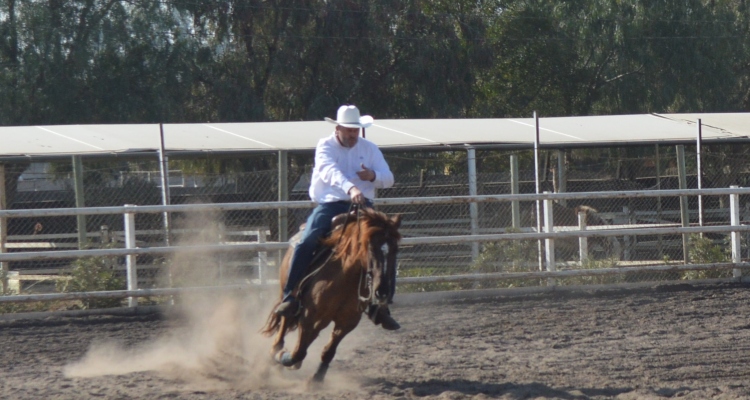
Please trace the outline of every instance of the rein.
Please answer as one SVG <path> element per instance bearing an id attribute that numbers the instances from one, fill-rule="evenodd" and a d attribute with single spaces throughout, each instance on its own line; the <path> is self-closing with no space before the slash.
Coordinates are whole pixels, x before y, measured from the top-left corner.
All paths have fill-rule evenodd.
<path id="1" fill-rule="evenodd" d="M 369 273 L 369 266 L 366 271 L 365 269 L 360 269 L 360 276 L 358 288 L 358 299 L 361 303 L 358 306 L 359 311 L 362 312 L 367 308 L 361 304 L 362 303 L 372 302 L 374 291 L 372 287 L 372 279 Z M 361 234 L 359 221 L 360 217 L 359 207 L 352 203 L 349 213 L 351 209 L 356 207 L 357 211 L 357 222 L 358 236 Z M 362 296 L 362 285 L 366 282 L 367 287 L 369 293 L 367 297 Z M 357 244 L 361 245 L 358 240 Z M 346 229 L 346 225 L 345 223 L 344 229 Z M 342 239 L 344 232 L 342 232 Z"/>

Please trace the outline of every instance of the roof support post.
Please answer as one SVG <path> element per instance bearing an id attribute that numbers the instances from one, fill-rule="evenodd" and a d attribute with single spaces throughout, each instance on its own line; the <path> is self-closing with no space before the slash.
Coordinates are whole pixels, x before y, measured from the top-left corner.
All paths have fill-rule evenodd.
<path id="1" fill-rule="evenodd" d="M 684 145 L 677 145 L 676 148 L 679 185 L 679 189 L 687 189 L 685 156 Z M 689 227 L 690 223 L 689 219 L 688 200 L 686 196 L 680 196 L 680 200 L 681 222 L 683 227 Z M 689 251 L 689 234 L 682 234 L 684 264 L 690 264 Z"/>
<path id="2" fill-rule="evenodd" d="M 661 172 L 660 149 L 658 142 L 655 146 L 655 167 L 656 187 L 657 191 L 661 189 Z M 663 220 L 661 196 L 657 196 L 656 200 L 656 204 L 657 220 L 659 224 Z M 663 245 L 663 235 L 657 235 L 657 249 L 659 258 L 663 259 L 664 252 Z"/>
<path id="3" fill-rule="evenodd" d="M 539 123 L 537 114 L 534 110 L 533 115 L 535 127 L 534 147 L 535 187 L 535 193 L 540 195 L 540 184 L 539 161 L 539 148 L 540 142 L 539 131 Z M 541 232 L 541 203 L 538 198 L 536 201 L 536 232 Z M 540 271 L 544 271 L 544 266 L 542 252 L 542 240 L 538 239 L 538 266 Z"/>
<path id="4" fill-rule="evenodd" d="M 81 156 L 75 154 L 72 158 L 72 167 L 74 180 L 75 208 L 84 208 L 85 206 L 84 186 L 83 179 L 83 168 Z M 86 216 L 82 214 L 77 216 L 78 245 L 79 249 L 85 249 L 87 242 Z"/>
<path id="5" fill-rule="evenodd" d="M 277 165 L 278 171 L 278 201 L 289 201 L 289 175 L 288 151 L 284 150 L 278 150 L 278 157 Z M 287 208 L 281 206 L 278 210 L 277 218 L 278 242 L 287 242 L 289 237 L 288 230 L 288 216 L 289 212 Z M 284 256 L 285 250 L 280 250 L 276 252 L 277 268 L 281 263 Z"/>
<path id="6" fill-rule="evenodd" d="M 165 151 L 165 145 L 163 123 L 159 123 L 160 141 L 160 146 L 158 154 L 160 170 L 162 205 L 166 206 L 170 204 L 169 175 L 168 157 Z M 164 242 L 166 247 L 170 247 L 171 239 L 170 221 L 171 217 L 169 211 L 163 212 Z M 131 273 L 136 276 L 135 258 L 127 259 L 128 267 L 128 285 L 131 286 Z M 173 261 L 167 262 L 167 280 L 169 288 L 173 286 Z M 135 247 L 134 214 L 125 214 L 125 224 L 131 223 L 133 231 L 132 244 Z M 129 298 L 129 303 L 132 308 L 137 305 L 137 298 Z M 174 297 L 169 297 L 169 304 L 174 305 Z M 135 279 L 134 287 L 137 287 L 137 278 L 132 278 Z M 132 262 L 132 272 L 130 266 Z"/>
<path id="7" fill-rule="evenodd" d="M 159 127 L 160 129 L 160 148 L 158 153 L 160 170 L 161 188 L 162 205 L 166 206 L 170 204 L 170 195 L 168 173 L 169 175 L 168 158 L 165 152 L 165 146 L 163 124 L 160 123 Z M 170 213 L 165 211 L 163 214 L 164 240 L 165 246 L 170 246 Z"/>
<path id="8" fill-rule="evenodd" d="M 288 166 L 288 151 L 284 150 L 280 150 L 278 153 L 278 201 L 289 201 Z M 286 242 L 288 239 L 288 208 L 278 208 L 278 242 Z"/>
<path id="9" fill-rule="evenodd" d="M 697 119 L 697 137 L 696 144 L 697 170 L 696 175 L 697 183 L 697 187 L 699 190 L 702 189 L 702 175 L 701 156 L 702 134 L 702 126 L 701 119 Z M 698 194 L 698 210 L 699 226 L 704 226 L 703 215 L 703 211 L 702 196 Z M 702 232 L 700 235 L 703 236 Z"/>
<path id="10" fill-rule="evenodd" d="M 478 192 L 477 187 L 476 152 L 476 149 L 472 146 L 467 146 L 468 179 L 469 193 L 470 196 L 477 196 Z M 474 202 L 469 203 L 471 235 L 478 235 L 478 204 Z M 476 242 L 472 242 L 472 262 L 476 261 L 479 255 L 479 244 Z"/>
<path id="11" fill-rule="evenodd" d="M 7 202 L 5 164 L 0 164 L 0 209 L 4 210 L 7 209 Z M 2 290 L 1 295 L 9 294 L 9 281 L 8 277 L 9 271 L 9 262 L 5 261 L 0 262 L 0 282 L 2 285 Z M 7 231 L 7 218 L 4 217 L 0 217 L 0 253 L 6 253 Z"/>
<path id="12" fill-rule="evenodd" d="M 519 160 L 517 154 L 511 154 L 510 159 L 511 181 L 511 189 L 510 187 L 511 194 L 519 194 L 519 184 L 520 180 L 519 173 Z M 512 210 L 512 226 L 514 230 L 518 230 L 521 228 L 520 215 L 520 203 L 518 200 L 514 200 L 511 202 Z"/>
<path id="13" fill-rule="evenodd" d="M 556 176 L 557 184 L 556 193 L 563 193 L 567 192 L 567 171 L 566 162 L 567 154 L 566 150 L 556 150 L 557 158 L 557 172 Z M 562 206 L 567 206 L 567 201 L 563 199 L 559 201 Z"/>

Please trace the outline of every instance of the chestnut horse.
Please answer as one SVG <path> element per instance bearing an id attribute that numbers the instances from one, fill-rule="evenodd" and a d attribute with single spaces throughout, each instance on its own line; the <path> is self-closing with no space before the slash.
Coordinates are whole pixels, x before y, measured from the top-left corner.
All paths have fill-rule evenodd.
<path id="1" fill-rule="evenodd" d="M 395 282 L 396 264 L 401 216 L 388 217 L 384 213 L 368 209 L 361 209 L 356 213 L 342 214 L 334 218 L 331 235 L 321 241 L 331 251 L 324 251 L 323 259 L 317 259 L 311 264 L 312 273 L 303 279 L 297 290 L 297 298 L 301 301 L 302 309 L 294 318 L 279 317 L 272 311 L 261 332 L 267 336 L 275 335 L 272 347 L 272 354 L 277 362 L 286 367 L 298 369 L 305 358 L 309 347 L 323 329 L 333 322 L 334 326 L 329 342 L 324 348 L 318 369 L 311 379 L 313 383 L 322 382 L 341 340 L 357 326 L 364 311 L 370 307 L 385 306 L 393 295 L 390 289 Z M 283 259 L 280 269 L 280 288 L 284 289 L 295 244 L 290 241 L 290 246 Z M 284 350 L 284 338 L 286 333 L 299 328 L 298 340 L 295 349 L 291 352 Z M 273 311 L 280 304 L 280 299 L 272 309 Z"/>

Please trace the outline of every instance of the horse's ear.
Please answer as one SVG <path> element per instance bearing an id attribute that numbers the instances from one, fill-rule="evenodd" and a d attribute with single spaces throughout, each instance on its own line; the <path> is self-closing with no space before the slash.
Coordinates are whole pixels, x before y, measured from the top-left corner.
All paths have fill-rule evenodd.
<path id="1" fill-rule="evenodd" d="M 400 214 L 396 214 L 390 218 L 395 228 L 399 228 L 401 223 L 402 217 L 402 215 Z"/>

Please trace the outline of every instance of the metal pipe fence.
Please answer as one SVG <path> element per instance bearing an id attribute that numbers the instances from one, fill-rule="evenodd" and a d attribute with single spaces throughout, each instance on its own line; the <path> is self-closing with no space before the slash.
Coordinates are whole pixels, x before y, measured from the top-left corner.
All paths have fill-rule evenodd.
<path id="1" fill-rule="evenodd" d="M 388 198 L 375 199 L 375 206 L 390 213 L 404 211 L 409 215 L 410 208 L 423 206 L 499 204 L 542 201 L 545 225 L 540 233 L 532 223 L 522 228 L 493 228 L 497 233 L 472 234 L 470 227 L 482 227 L 482 221 L 468 222 L 466 232 L 445 235 L 433 229 L 409 231 L 406 217 L 400 255 L 399 290 L 446 290 L 505 287 L 507 281 L 516 286 L 618 283 L 624 281 L 665 280 L 716 278 L 740 278 L 749 264 L 741 262 L 750 228 L 747 208 L 740 207 L 740 196 L 750 195 L 750 189 L 742 188 L 634 191 Z M 227 258 L 232 252 L 259 261 L 251 266 L 252 278 L 244 277 L 244 286 L 267 287 L 272 280 L 268 279 L 269 269 L 278 265 L 280 253 L 288 247 L 288 242 L 222 243 L 176 242 L 174 246 L 138 244 L 135 216 L 142 214 L 186 213 L 190 214 L 252 210 L 304 209 L 314 206 L 310 201 L 273 202 L 71 208 L 0 211 L 0 218 L 25 218 L 106 214 L 123 215 L 127 248 L 96 248 L 72 250 L 32 251 L 0 254 L 0 262 L 9 262 L 107 257 L 125 258 L 127 290 L 106 290 L 71 293 L 45 293 L 0 297 L 0 303 L 84 299 L 98 297 L 97 292 L 109 293 L 103 297 L 128 298 L 130 307 L 137 304 L 136 298 L 178 293 L 195 285 L 195 280 L 180 281 L 181 275 L 178 267 L 198 261 L 207 263 L 197 274 L 210 275 L 237 262 L 236 258 Z M 680 221 L 643 223 L 591 224 L 585 212 L 579 212 L 575 224 L 558 224 L 558 203 L 564 200 L 663 198 L 695 197 L 728 196 L 731 208 L 715 210 L 714 214 L 726 214 L 722 220 L 705 226 L 684 226 Z M 162 287 L 140 288 L 138 270 L 147 265 L 141 257 L 163 257 L 166 265 L 156 269 L 169 270 L 172 281 Z M 707 254 L 693 253 L 693 260 L 686 262 L 679 255 L 691 249 L 673 249 L 684 237 L 688 237 L 691 248 L 704 249 Z M 237 281 L 207 280 L 203 286 L 236 285 Z M 194 237 L 211 228 L 199 223 L 187 236 Z M 542 240 L 543 264 L 538 266 L 538 245 Z M 452 264 L 451 269 L 435 267 L 444 263 Z M 265 257 L 264 252 L 276 252 L 276 257 Z M 473 249 L 480 245 L 483 249 L 477 254 Z M 596 250 L 607 256 L 594 257 Z M 569 247 L 577 247 L 572 257 Z M 475 213 L 467 213 L 468 218 L 474 218 Z"/>

